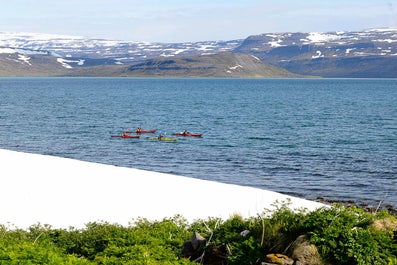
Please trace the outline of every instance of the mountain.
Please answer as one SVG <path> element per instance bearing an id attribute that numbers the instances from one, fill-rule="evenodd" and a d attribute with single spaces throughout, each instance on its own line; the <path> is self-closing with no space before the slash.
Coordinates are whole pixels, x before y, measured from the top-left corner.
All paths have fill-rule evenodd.
<path id="1" fill-rule="evenodd" d="M 372 30 L 341 32 L 315 33 L 270 33 L 247 37 L 239 47 L 233 51 L 238 52 L 251 54 L 271 64 L 276 65 L 294 73 L 308 75 L 327 77 L 397 77 L 397 29 L 372 29 Z"/>
<path id="2" fill-rule="evenodd" d="M 81 59 L 85 60 L 84 66 L 100 65 L 107 64 L 130 64 L 154 58 L 161 57 L 188 56 L 197 55 L 214 54 L 233 50 L 241 44 L 244 40 L 216 41 L 205 41 L 197 42 L 175 43 L 145 42 L 123 41 L 100 39 L 94 39 L 72 36 L 46 34 L 24 33 L 0 33 L 0 48 L 5 47 L 17 49 L 21 49 L 50 52 L 52 55 L 64 58 Z"/>
<path id="3" fill-rule="evenodd" d="M 27 50 L 22 49 L 2 48 L 0 46 L 0 76 L 47 76 L 63 74 L 66 69 L 65 60 L 61 58 L 52 56 L 46 52 Z"/>
<path id="4" fill-rule="evenodd" d="M 132 65 L 128 69 L 128 73 L 129 73 L 135 76 L 157 76 L 180 77 L 243 77 L 247 78 L 286 77 L 299 77 L 299 75 L 293 74 L 283 69 L 266 63 L 254 56 L 246 54 L 241 54 L 228 52 L 224 52 L 213 55 L 206 55 L 185 57 L 167 58 L 152 59 L 144 62 Z"/>
<path id="5" fill-rule="evenodd" d="M 225 78 L 229 77 L 238 78 L 276 78 L 301 77 L 303 76 L 291 73 L 281 68 L 268 64 L 253 56 L 248 54 L 240 54 L 227 52 L 210 55 L 189 56 L 170 58 L 160 58 L 151 59 L 129 66 L 122 65 L 105 67 L 101 66 L 82 68 L 76 69 L 68 75 L 75 76 L 113 76 L 136 77 L 220 77 Z"/>
<path id="6" fill-rule="evenodd" d="M 374 29 L 370 30 L 318 33 L 269 33 L 251 36 L 243 40 L 193 42 L 179 43 L 155 43 L 93 39 L 71 36 L 25 33 L 0 33 L 0 75 L 80 75 L 129 76 L 133 75 L 146 76 L 223 76 L 240 77 L 269 76 L 262 71 L 270 69 L 268 64 L 282 68 L 297 75 L 328 77 L 371 77 L 376 78 L 397 77 L 397 29 Z M 239 67 L 239 60 L 245 61 L 244 70 Z M 242 59 L 242 54 L 253 55 Z M 259 66 L 257 58 L 265 65 Z M 276 78 L 281 73 L 277 70 Z"/>
<path id="7" fill-rule="evenodd" d="M 155 43 L 133 42 L 86 39 L 78 37 L 36 34 L 21 34 L 1 33 L 0 38 L 0 57 L 1 67 L 0 75 L 34 75 L 83 76 L 136 76 L 199 77 L 300 77 L 274 66 L 265 63 L 252 55 L 232 53 L 230 52 L 241 44 L 244 40 L 220 41 L 212 41 L 189 43 Z M 42 65 L 44 61 L 48 62 L 48 66 Z M 26 58 L 25 61 L 17 58 Z"/>

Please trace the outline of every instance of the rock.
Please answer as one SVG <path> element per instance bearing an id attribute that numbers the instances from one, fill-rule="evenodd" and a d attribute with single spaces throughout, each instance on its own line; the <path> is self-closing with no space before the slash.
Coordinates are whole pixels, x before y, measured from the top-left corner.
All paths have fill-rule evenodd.
<path id="1" fill-rule="evenodd" d="M 383 219 L 375 220 L 371 226 L 377 230 L 384 231 L 397 231 L 397 220 L 395 219 L 389 218 L 385 218 Z"/>
<path id="2" fill-rule="evenodd" d="M 204 248 L 206 244 L 206 239 L 199 234 L 200 233 L 195 232 L 190 241 L 188 241 L 184 242 L 182 249 L 181 256 L 183 258 L 188 258 L 191 260 L 195 260 L 201 256 L 204 250 Z"/>
<path id="3" fill-rule="evenodd" d="M 296 265 L 322 265 L 324 264 L 318 252 L 317 247 L 309 242 L 306 236 L 302 235 L 297 238 L 294 242 L 292 246 L 292 253 L 291 258 L 296 261 L 295 262 Z"/>
<path id="4" fill-rule="evenodd" d="M 245 230 L 243 231 L 239 234 L 243 237 L 247 237 L 251 232 L 249 230 Z"/>
<path id="5" fill-rule="evenodd" d="M 196 263 L 207 265 L 205 264 L 212 265 L 220 265 L 227 264 L 227 257 L 231 254 L 227 246 L 228 245 L 223 245 L 219 246 L 217 245 L 207 244 L 207 240 L 199 234 L 200 233 L 195 232 L 191 239 L 192 240 L 187 241 L 183 244 L 182 251 L 180 256 L 183 258 L 187 258 L 191 261 L 198 262 Z"/>
<path id="6" fill-rule="evenodd" d="M 196 231 L 192 237 L 191 242 L 194 249 L 195 250 L 199 249 L 201 246 L 205 246 L 206 242 L 206 239 L 203 237 L 197 232 Z"/>
<path id="7" fill-rule="evenodd" d="M 267 256 L 266 254 L 265 262 L 261 264 L 271 263 L 269 264 L 286 265 L 292 265 L 294 262 L 294 260 L 285 255 L 281 254 L 268 254 Z"/>
<path id="8" fill-rule="evenodd" d="M 222 265 L 227 264 L 227 258 L 230 254 L 230 253 L 227 248 L 226 245 L 219 246 L 213 245 L 211 245 L 206 248 L 204 256 L 202 262 L 201 260 L 201 264 L 216 265 Z"/>

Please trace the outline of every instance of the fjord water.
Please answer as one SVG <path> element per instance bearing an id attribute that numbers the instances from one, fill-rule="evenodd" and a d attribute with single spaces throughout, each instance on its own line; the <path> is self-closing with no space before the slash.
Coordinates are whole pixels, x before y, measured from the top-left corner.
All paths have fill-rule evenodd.
<path id="1" fill-rule="evenodd" d="M 46 154 L 114 165 L 130 167 L 261 188 L 312 199 L 319 197 L 331 199 L 353 200 L 376 205 L 382 200 L 387 204 L 397 205 L 397 79 L 149 79 L 117 78 L 0 78 L 0 148 L 33 153 Z M 155 129 L 168 136 L 173 132 L 188 130 L 195 133 L 203 133 L 203 138 L 181 138 L 175 143 L 145 141 L 146 134 L 139 139 L 112 139 L 111 135 L 119 134 L 124 130 L 132 130 L 139 126 L 145 129 Z"/>

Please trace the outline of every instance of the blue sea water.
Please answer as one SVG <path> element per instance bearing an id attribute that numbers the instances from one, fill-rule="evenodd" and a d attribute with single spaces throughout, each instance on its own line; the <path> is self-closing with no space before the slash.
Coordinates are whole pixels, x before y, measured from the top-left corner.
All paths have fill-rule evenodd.
<path id="1" fill-rule="evenodd" d="M 351 200 L 377 205 L 382 199 L 385 204 L 397 205 L 397 79 L 162 79 L 118 78 L 0 78 L 0 148 L 28 152 L 51 155 L 168 173 L 204 179 L 257 187 L 311 199 L 320 198 Z M 145 141 L 145 134 L 139 139 L 115 139 L 110 137 L 126 130 L 133 130 L 139 126 L 145 129 L 155 129 L 168 136 L 175 132 L 186 130 L 197 133 L 203 133 L 203 138 L 181 138 L 175 143 Z"/>

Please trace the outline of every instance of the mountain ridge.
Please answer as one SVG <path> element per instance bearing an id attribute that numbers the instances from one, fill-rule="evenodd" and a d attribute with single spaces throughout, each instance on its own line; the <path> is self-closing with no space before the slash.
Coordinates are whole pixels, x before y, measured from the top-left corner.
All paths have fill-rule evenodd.
<path id="1" fill-rule="evenodd" d="M 397 29 L 370 29 L 372 30 L 328 32 L 266 33 L 250 36 L 245 39 L 225 41 L 211 41 L 176 43 L 121 41 L 98 39 L 89 39 L 83 37 L 26 33 L 0 33 L 0 75 L 68 75 L 87 73 L 100 69 L 102 73 L 121 75 L 124 70 L 124 74 L 138 74 L 142 76 L 150 76 L 150 71 L 156 76 L 167 75 L 172 72 L 163 67 L 162 71 L 154 71 L 153 66 L 157 63 L 158 67 L 162 67 L 167 59 L 174 60 L 174 64 L 181 68 L 186 67 L 185 76 L 194 76 L 197 70 L 187 59 L 194 57 L 198 62 L 203 63 L 201 56 L 212 56 L 220 61 L 206 58 L 207 63 L 212 62 L 215 68 L 222 69 L 225 56 L 214 56 L 218 54 L 227 54 L 233 59 L 234 54 L 249 54 L 264 62 L 284 69 L 298 76 L 343 77 L 397 77 L 397 33 Z M 147 72 L 142 72 L 145 63 Z M 256 76 L 245 73 L 241 76 Z M 181 72 L 173 72 L 179 77 Z M 252 69 L 253 73 L 259 69 Z M 201 76 L 205 75 L 202 70 Z"/>
<path id="2" fill-rule="evenodd" d="M 92 68 L 81 68 L 69 74 L 72 76 L 108 76 L 131 77 L 188 77 L 193 78 L 197 77 L 204 78 L 204 77 L 219 78 L 298 78 L 303 76 L 291 73 L 279 67 L 268 64 L 253 56 L 248 54 L 242 54 L 227 52 L 224 52 L 212 55 L 188 56 L 169 58 L 164 58 L 160 57 L 147 60 L 143 62 L 130 65 L 121 65 L 110 67 L 99 66 Z"/>
<path id="3" fill-rule="evenodd" d="M 325 77 L 338 77 L 342 78 L 347 77 L 370 77 L 393 78 L 397 77 L 397 29 L 369 29 L 371 30 L 356 31 L 330 32 L 320 33 L 316 32 L 306 33 L 268 33 L 250 36 L 244 40 L 242 44 L 233 51 L 238 52 L 249 53 L 269 63 L 283 68 L 297 74 L 313 75 Z"/>

